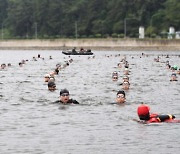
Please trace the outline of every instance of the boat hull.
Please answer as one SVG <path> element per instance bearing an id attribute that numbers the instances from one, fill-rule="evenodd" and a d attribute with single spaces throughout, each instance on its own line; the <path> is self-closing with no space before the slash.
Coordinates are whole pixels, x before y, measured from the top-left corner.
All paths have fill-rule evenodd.
<path id="1" fill-rule="evenodd" d="M 68 55 L 93 55 L 93 53 L 91 52 L 72 52 L 66 51 L 62 51 L 63 54 Z"/>

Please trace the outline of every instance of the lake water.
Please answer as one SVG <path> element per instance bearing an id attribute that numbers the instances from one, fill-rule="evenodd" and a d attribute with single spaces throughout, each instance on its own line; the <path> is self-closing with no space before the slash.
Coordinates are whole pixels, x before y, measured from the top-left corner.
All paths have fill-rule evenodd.
<path id="1" fill-rule="evenodd" d="M 164 123 L 145 125 L 137 123 L 132 119 L 138 119 L 136 112 L 138 105 L 144 102 L 150 106 L 152 112 L 157 112 L 161 114 L 175 114 L 177 119 L 180 119 L 180 75 L 177 82 L 170 82 L 171 71 L 166 69 L 165 63 L 168 59 L 171 65 L 180 65 L 180 52 L 144 52 L 148 56 L 141 56 L 142 52 L 130 51 L 94 51 L 95 58 L 87 58 L 90 56 L 73 56 L 69 57 L 61 53 L 61 51 L 0 51 L 0 63 L 11 63 L 12 66 L 0 71 L 0 153 L 5 154 L 80 154 L 88 153 L 89 154 L 117 154 L 121 153 L 136 154 L 143 154 L 145 153 L 152 154 L 156 153 L 161 154 L 177 154 L 180 150 L 180 123 L 172 124 Z M 126 104 L 122 105 L 110 105 L 110 103 L 115 101 L 117 91 L 123 88 L 118 84 L 122 82 L 123 70 L 116 67 L 125 54 L 129 64 L 130 76 L 130 88 L 126 93 Z M 53 92 L 48 91 L 46 82 L 44 84 L 44 75 L 53 71 L 57 63 L 61 63 L 72 58 L 73 62 L 56 76 L 56 81 L 57 90 Z M 51 103 L 59 99 L 59 91 L 66 87 L 70 92 L 70 97 L 80 102 L 80 105 L 75 105 L 63 106 L 58 104 Z M 116 83 L 111 79 L 113 71 L 119 71 L 119 79 Z M 40 54 L 45 60 L 39 59 L 36 61 L 32 61 L 32 57 Z M 19 67 L 18 64 L 23 59 L 29 59 L 23 67 Z M 153 61 L 160 54 L 160 62 Z M 169 54 L 169 58 L 161 55 Z M 48 58 L 52 56 L 52 61 Z"/>

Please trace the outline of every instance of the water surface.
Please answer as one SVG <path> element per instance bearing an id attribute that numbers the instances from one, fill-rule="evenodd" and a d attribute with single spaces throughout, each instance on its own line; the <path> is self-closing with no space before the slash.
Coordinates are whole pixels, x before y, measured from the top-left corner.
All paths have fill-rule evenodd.
<path id="1" fill-rule="evenodd" d="M 180 147 L 180 125 L 163 123 L 159 124 L 142 125 L 133 121 L 133 119 L 138 119 L 136 112 L 137 106 L 142 102 L 150 105 L 152 111 L 164 114 L 170 113 L 176 115 L 177 119 L 180 119 L 180 99 L 179 95 L 180 91 L 180 82 L 170 82 L 170 76 L 172 72 L 166 69 L 165 63 L 168 59 L 172 65 L 180 65 L 180 58 L 176 55 L 180 55 L 180 52 L 144 52 L 148 56 L 142 56 L 141 52 L 104 51 L 94 51 L 95 58 L 84 56 L 73 56 L 69 57 L 64 55 L 59 51 L 14 51 L 0 51 L 0 63 L 11 63 L 12 66 L 4 70 L 0 70 L 0 122 L 0 153 L 7 154 L 17 153 L 20 154 L 42 154 L 73 153 L 82 154 L 86 153 L 93 154 L 111 154 L 128 153 L 132 154 L 141 153 L 147 153 L 152 154 L 156 153 L 163 154 L 179 153 Z M 115 101 L 117 91 L 121 89 L 120 83 L 122 82 L 123 69 L 117 68 L 117 64 L 125 55 L 130 66 L 130 90 L 126 92 L 126 104 L 121 106 L 109 104 Z M 71 64 L 60 72 L 56 79 L 57 90 L 54 92 L 48 92 L 47 86 L 44 82 L 44 75 L 54 70 L 57 63 L 63 63 L 71 58 L 74 60 Z M 70 92 L 72 98 L 80 102 L 81 105 L 63 106 L 51 103 L 58 100 L 59 92 L 61 88 L 67 88 Z M 111 78 L 113 71 L 119 71 L 119 78 L 118 82 L 113 82 Z M 31 60 L 34 55 L 36 58 L 39 53 L 45 60 L 39 59 L 36 61 Z M 23 67 L 19 67 L 18 64 L 23 59 L 28 60 Z M 154 59 L 160 54 L 160 62 L 154 62 Z M 169 54 L 170 58 L 166 58 L 165 54 Z M 52 56 L 52 61 L 48 58 Z"/>

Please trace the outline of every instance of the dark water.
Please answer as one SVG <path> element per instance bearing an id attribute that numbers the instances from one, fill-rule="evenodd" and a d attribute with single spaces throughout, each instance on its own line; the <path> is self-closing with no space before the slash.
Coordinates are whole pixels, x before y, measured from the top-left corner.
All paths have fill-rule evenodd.
<path id="1" fill-rule="evenodd" d="M 180 152 L 180 124 L 169 124 L 165 123 L 145 125 L 139 124 L 131 119 L 138 119 L 136 111 L 138 105 L 142 102 L 151 105 L 151 111 L 165 114 L 170 113 L 176 115 L 177 119 L 180 119 L 180 76 L 178 76 L 178 82 L 170 82 L 170 76 L 172 72 L 166 69 L 164 61 L 169 60 L 172 65 L 180 65 L 180 58 L 175 55 L 180 55 L 180 52 L 143 52 L 150 56 L 141 58 L 141 52 L 120 52 L 116 51 L 108 52 L 103 51 L 95 52 L 95 58 L 88 59 L 88 56 L 71 56 L 74 61 L 67 67 L 59 72 L 61 73 L 56 77 L 57 90 L 54 92 L 48 92 L 47 86 L 44 82 L 44 75 L 52 71 L 57 63 L 71 59 L 64 55 L 59 51 L 0 51 L 0 63 L 12 63 L 12 66 L 4 70 L 0 70 L 0 147 L 0 153 L 5 154 L 45 154 L 70 153 L 81 154 L 87 153 L 90 154 L 112 154 L 127 153 L 134 154 L 138 153 L 159 154 L 175 154 Z M 116 97 L 116 92 L 122 87 L 117 84 L 122 82 L 123 69 L 117 68 L 117 64 L 121 59 L 125 54 L 130 66 L 130 90 L 126 92 L 126 104 L 122 106 L 114 105 L 109 105 L 109 103 L 114 102 Z M 59 99 L 59 90 L 66 87 L 71 92 L 71 97 L 79 101 L 81 105 L 63 106 L 51 103 Z M 113 71 L 119 71 L 119 82 L 113 82 L 111 78 Z M 40 54 L 45 60 L 32 61 L 32 57 Z M 19 67 L 18 64 L 23 59 L 29 60 L 23 67 Z M 160 62 L 153 62 L 158 54 L 160 57 Z M 170 55 L 169 59 L 161 55 L 167 53 Z M 114 56 L 121 53 L 121 56 Z M 53 59 L 49 59 L 50 54 Z"/>

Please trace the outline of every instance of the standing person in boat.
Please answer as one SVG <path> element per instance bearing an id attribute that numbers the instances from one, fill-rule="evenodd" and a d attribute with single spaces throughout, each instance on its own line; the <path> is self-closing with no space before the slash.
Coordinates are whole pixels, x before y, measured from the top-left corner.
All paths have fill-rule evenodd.
<path id="1" fill-rule="evenodd" d="M 68 90 L 66 89 L 62 89 L 60 92 L 60 100 L 59 100 L 54 103 L 60 103 L 65 105 L 68 104 L 79 104 L 79 102 L 75 100 L 71 99 L 70 100 L 70 95 Z"/>
<path id="2" fill-rule="evenodd" d="M 162 115 L 154 113 L 150 113 L 150 107 L 147 105 L 141 104 L 143 105 L 138 106 L 137 110 L 137 114 L 138 114 L 140 120 L 142 120 L 137 122 L 148 123 L 152 123 L 167 122 L 171 122 L 174 118 L 175 120 L 175 116 L 170 114 Z"/>

